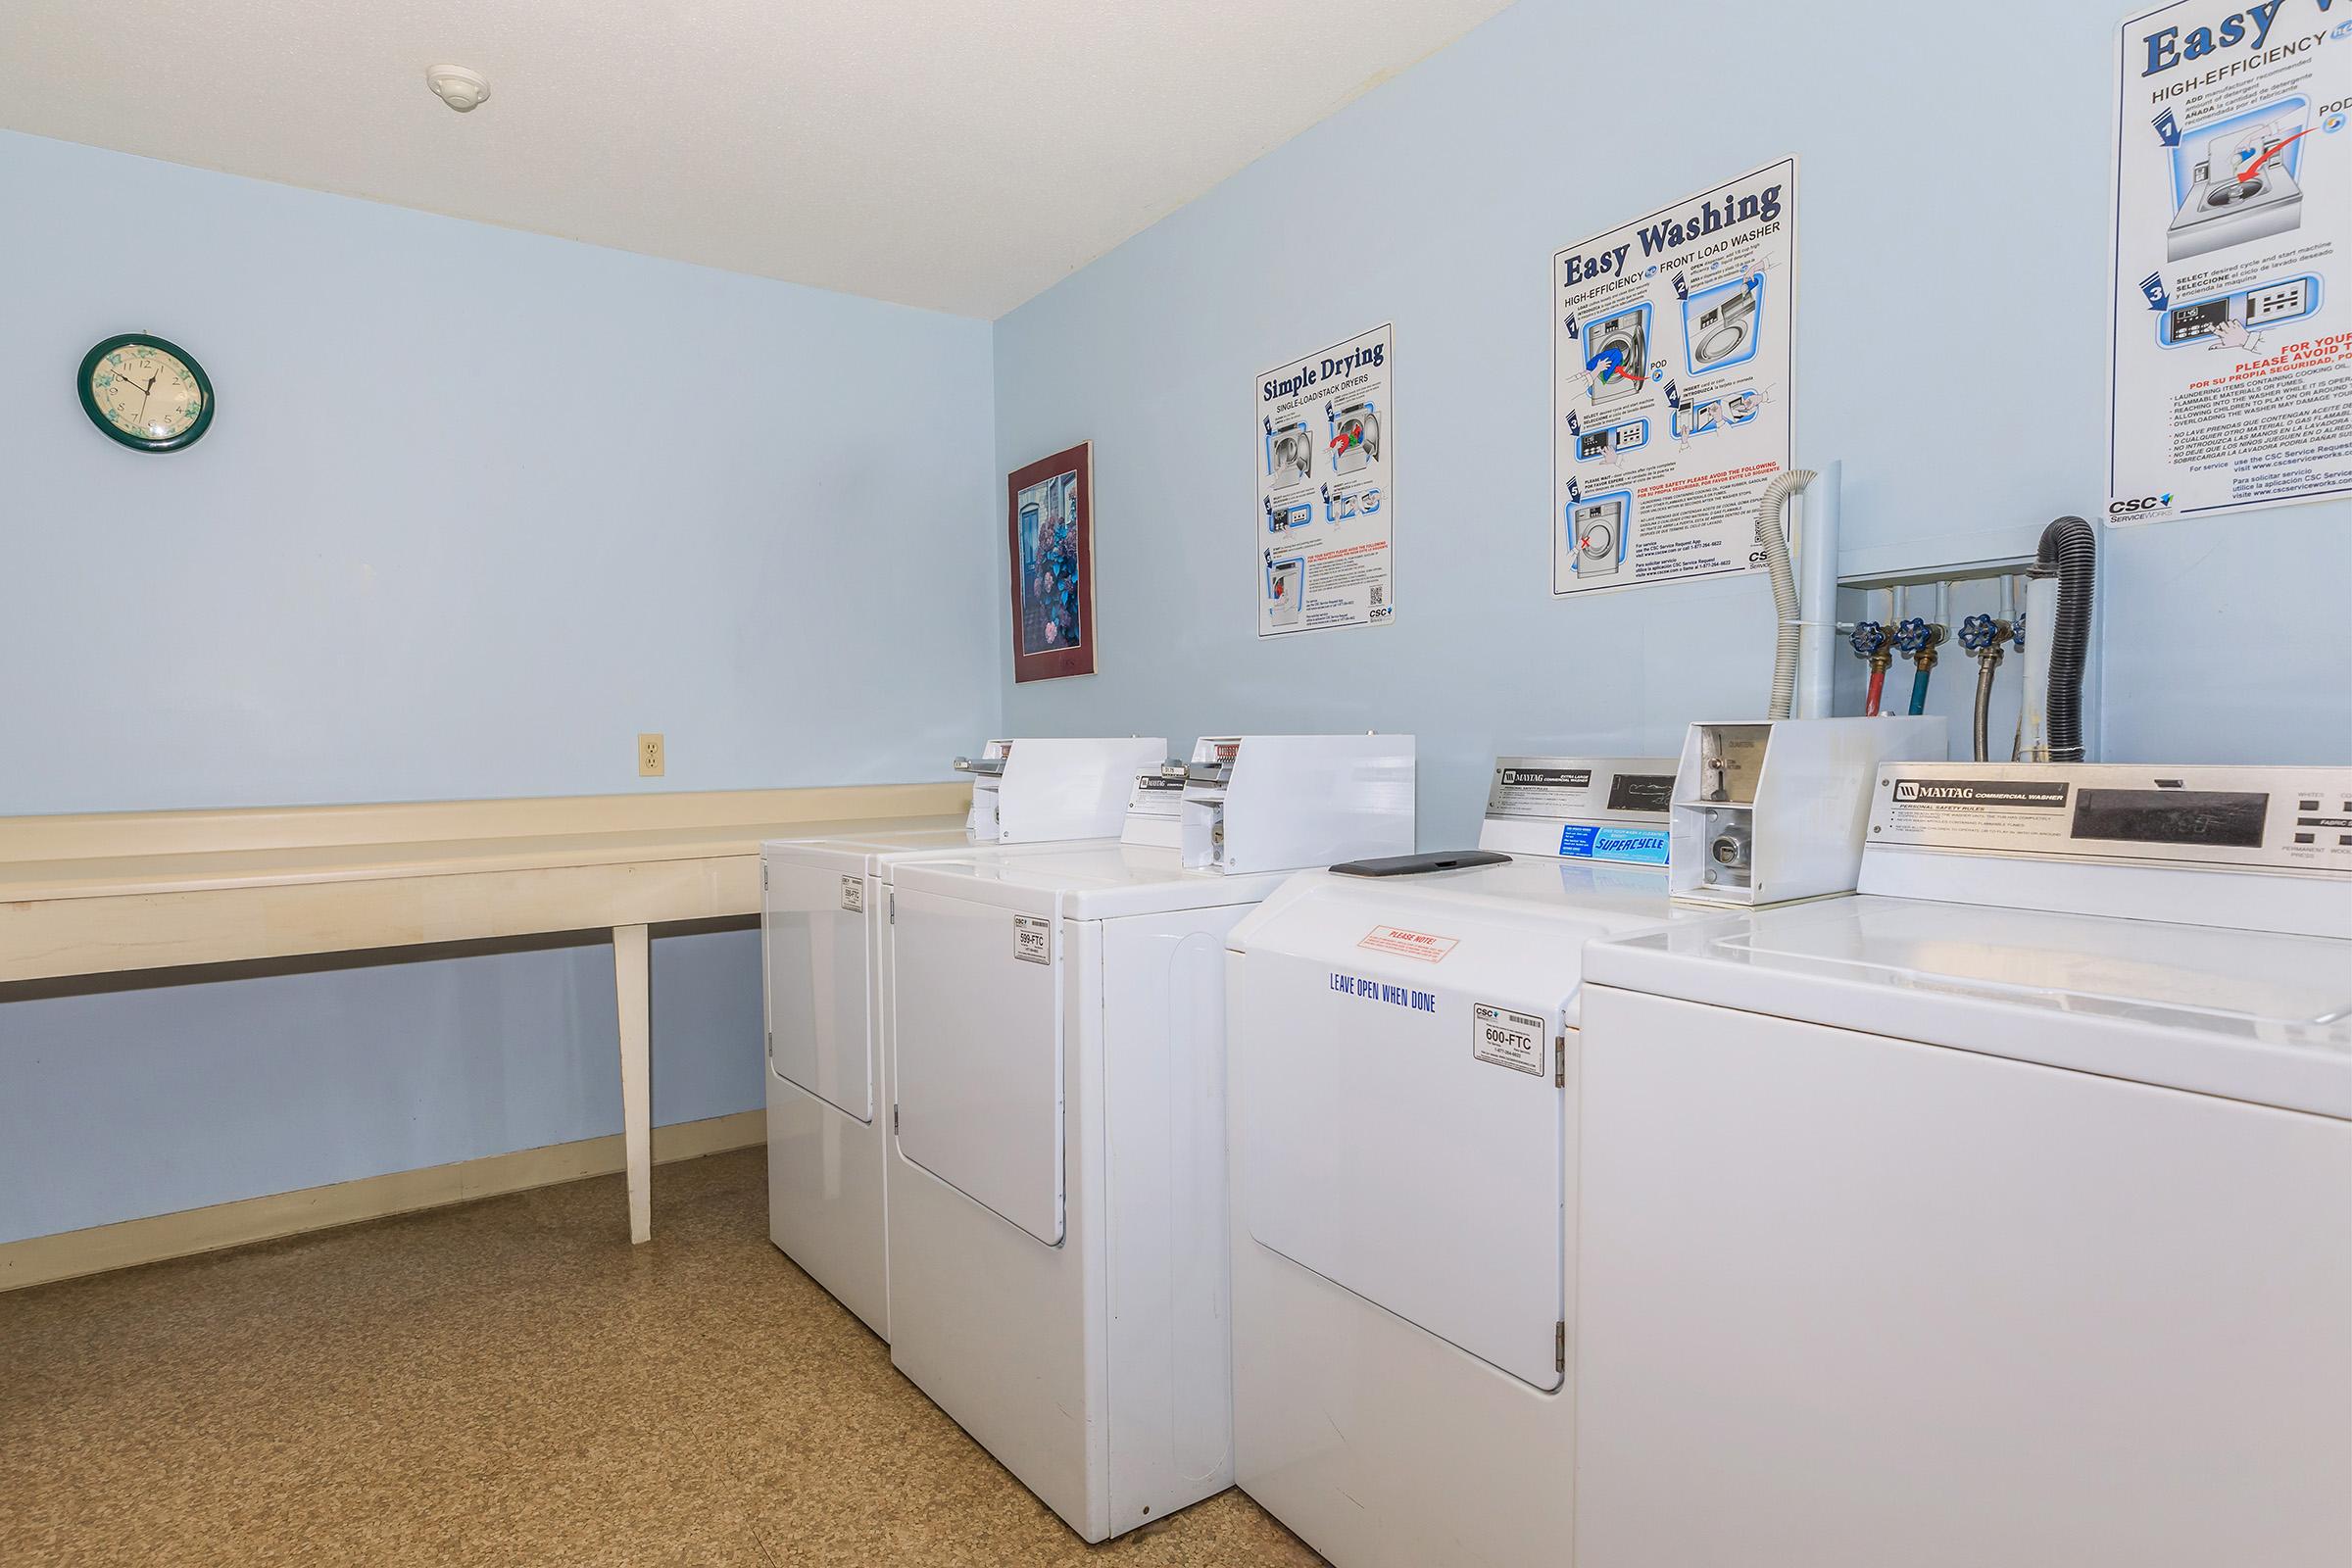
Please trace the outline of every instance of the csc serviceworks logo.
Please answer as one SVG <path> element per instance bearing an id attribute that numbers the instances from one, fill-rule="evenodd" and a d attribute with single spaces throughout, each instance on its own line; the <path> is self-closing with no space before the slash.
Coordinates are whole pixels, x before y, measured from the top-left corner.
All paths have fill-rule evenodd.
<path id="1" fill-rule="evenodd" d="M 2112 501 L 2108 510 L 2111 517 L 2130 519 L 2159 514 L 2172 509 L 2173 496 L 2169 493 L 2161 495 Z"/>

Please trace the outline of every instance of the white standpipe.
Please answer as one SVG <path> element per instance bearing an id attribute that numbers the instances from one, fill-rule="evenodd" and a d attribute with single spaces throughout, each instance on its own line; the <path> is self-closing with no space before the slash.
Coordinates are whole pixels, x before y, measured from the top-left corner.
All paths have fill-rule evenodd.
<path id="1" fill-rule="evenodd" d="M 1797 562 L 1801 628 L 1795 711 L 1797 717 L 1832 717 L 1835 664 L 1841 462 L 1835 460 L 1821 466 L 1815 479 L 1801 492 Z"/>
<path id="2" fill-rule="evenodd" d="M 2050 679 L 2052 636 L 2057 618 L 2058 577 L 2054 575 L 2027 577 L 2023 688 L 2017 737 L 2013 750 L 2014 761 L 2048 761 L 2047 708 Z"/>

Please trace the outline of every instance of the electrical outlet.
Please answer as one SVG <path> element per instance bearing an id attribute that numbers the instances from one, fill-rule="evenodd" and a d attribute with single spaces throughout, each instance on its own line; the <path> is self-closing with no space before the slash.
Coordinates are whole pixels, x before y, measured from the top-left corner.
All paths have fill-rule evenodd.
<path id="1" fill-rule="evenodd" d="M 663 776 L 665 769 L 664 742 L 662 733 L 640 733 L 637 737 L 638 775 L 642 777 Z"/>

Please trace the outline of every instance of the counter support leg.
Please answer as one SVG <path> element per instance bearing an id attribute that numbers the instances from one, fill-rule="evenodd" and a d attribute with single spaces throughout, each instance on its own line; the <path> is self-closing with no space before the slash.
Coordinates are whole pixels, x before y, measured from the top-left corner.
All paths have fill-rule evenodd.
<path id="1" fill-rule="evenodd" d="M 650 982 L 649 927 L 638 924 L 613 928 L 626 1171 L 630 1235 L 633 1245 L 651 1240 Z"/>

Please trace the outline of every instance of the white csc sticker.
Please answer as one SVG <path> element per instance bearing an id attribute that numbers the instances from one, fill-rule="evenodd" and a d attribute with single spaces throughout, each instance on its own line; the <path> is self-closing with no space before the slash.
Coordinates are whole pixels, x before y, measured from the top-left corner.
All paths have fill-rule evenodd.
<path id="1" fill-rule="evenodd" d="M 1051 921 L 1045 917 L 1015 916 L 1015 956 L 1018 960 L 1042 964 L 1050 963 Z"/>
<path id="2" fill-rule="evenodd" d="M 1473 1049 L 1476 1059 L 1540 1076 L 1544 1073 L 1544 1022 L 1538 1017 L 1480 1003 L 1473 1007 Z"/>
<path id="3" fill-rule="evenodd" d="M 862 912 L 864 906 L 863 900 L 864 886 L 862 877 L 844 874 L 841 878 L 840 906 L 846 911 Z"/>

